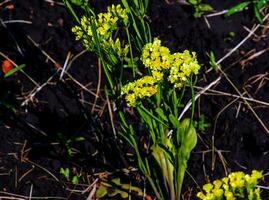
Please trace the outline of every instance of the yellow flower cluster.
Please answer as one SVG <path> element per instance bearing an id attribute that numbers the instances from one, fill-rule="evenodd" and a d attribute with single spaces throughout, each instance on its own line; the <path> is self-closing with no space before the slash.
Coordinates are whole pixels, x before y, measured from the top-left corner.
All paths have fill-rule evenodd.
<path id="1" fill-rule="evenodd" d="M 133 82 L 128 83 L 127 85 L 123 86 L 122 90 L 122 94 L 124 94 L 127 96 L 125 97 L 128 106 L 135 106 L 136 103 L 138 99 L 142 99 L 145 97 L 149 97 L 155 94 L 156 94 L 157 90 L 156 79 L 155 79 L 151 76 L 145 76 Z"/>
<path id="2" fill-rule="evenodd" d="M 176 88 L 181 88 L 184 84 L 184 83 L 191 75 L 192 74 L 198 74 L 200 67 L 200 66 L 197 61 L 195 52 L 190 53 L 190 52 L 186 50 L 182 53 L 176 53 L 172 55 L 173 60 L 173 64 L 171 65 L 170 72 L 168 79 Z"/>
<path id="3" fill-rule="evenodd" d="M 142 99 L 145 97 L 149 97 L 153 95 L 157 92 L 157 84 L 164 80 L 165 74 L 168 81 L 173 84 L 175 88 L 181 88 L 188 77 L 192 74 L 197 74 L 200 68 L 200 66 L 197 61 L 195 53 L 190 54 L 190 52 L 186 50 L 182 53 L 177 53 L 171 54 L 169 49 L 167 47 L 161 46 L 161 41 L 155 37 L 153 43 L 146 44 L 143 48 L 141 59 L 146 68 L 149 68 L 151 75 L 143 77 L 136 81 L 130 83 L 126 85 L 122 88 L 122 95 L 126 95 L 125 98 L 127 102 L 128 106 L 135 106 L 138 99 Z"/>
<path id="4" fill-rule="evenodd" d="M 155 38 L 153 43 L 149 43 L 144 46 L 143 49 L 141 59 L 144 65 L 152 71 L 162 71 L 169 68 L 171 65 L 173 61 L 173 60 L 171 57 L 170 50 L 166 47 L 161 46 L 161 42 L 159 39 Z"/>
<path id="5" fill-rule="evenodd" d="M 259 200 L 261 199 L 260 194 L 260 188 L 255 187 L 258 183 L 258 180 L 262 178 L 262 173 L 258 171 L 254 170 L 253 170 L 251 175 L 243 173 L 244 172 L 236 172 L 232 173 L 227 177 L 225 177 L 220 180 L 216 180 L 212 183 L 214 184 L 209 183 L 204 185 L 203 188 L 204 192 L 201 192 L 197 193 L 197 197 L 203 200 L 235 200 L 242 199 L 247 200 L 245 199 L 252 200 Z"/>
<path id="6" fill-rule="evenodd" d="M 187 49 L 182 53 L 177 53 L 171 54 L 168 48 L 161 46 L 161 41 L 155 38 L 153 43 L 149 43 L 144 46 L 141 59 L 144 65 L 151 70 L 152 76 L 158 80 L 162 80 L 165 73 L 169 71 L 168 81 L 173 84 L 175 88 L 181 88 L 186 80 L 192 74 L 197 74 L 201 66 L 197 63 L 196 55 L 193 51 L 192 55 Z"/>
<path id="7" fill-rule="evenodd" d="M 127 44 L 123 49 L 120 48 L 121 46 L 120 42 L 117 38 L 115 42 L 112 38 L 113 32 L 118 28 L 120 23 L 127 25 L 128 23 L 128 19 L 127 10 L 122 8 L 121 5 L 114 5 L 107 7 L 107 12 L 103 13 L 99 13 L 96 18 L 94 17 L 88 17 L 84 16 L 81 18 L 80 25 L 72 28 L 72 32 L 74 32 L 76 36 L 76 40 L 81 40 L 86 48 L 90 50 L 94 50 L 95 44 L 93 37 L 93 32 L 92 25 L 95 24 L 96 31 L 98 36 L 101 47 L 105 49 L 114 45 L 113 50 L 116 48 L 116 52 L 121 56 L 128 53 L 128 48 Z"/>
<path id="8" fill-rule="evenodd" d="M 127 25 L 129 20 L 128 18 L 127 11 L 127 10 L 122 8 L 120 4 L 116 5 L 116 7 L 113 3 L 112 6 L 107 8 L 109 14 L 110 13 L 113 15 L 111 16 L 115 16 L 122 20 L 125 25 Z"/>

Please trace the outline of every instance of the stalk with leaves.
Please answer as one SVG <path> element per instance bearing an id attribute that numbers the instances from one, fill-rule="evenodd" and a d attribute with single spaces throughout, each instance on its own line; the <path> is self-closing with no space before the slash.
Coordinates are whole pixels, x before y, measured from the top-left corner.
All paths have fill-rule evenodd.
<path id="1" fill-rule="evenodd" d="M 171 53 L 169 49 L 161 45 L 161 41 L 156 38 L 152 41 L 150 29 L 149 25 L 145 19 L 146 10 L 148 5 L 148 0 L 122 0 L 122 5 L 112 5 L 108 7 L 106 12 L 102 13 L 96 14 L 92 6 L 88 2 L 81 0 L 63 0 L 78 23 L 72 30 L 76 34 L 76 39 L 81 41 L 88 50 L 94 52 L 100 60 L 107 80 L 108 86 L 105 91 L 115 103 L 121 126 L 118 132 L 133 148 L 137 159 L 139 169 L 147 179 L 157 199 L 161 200 L 164 199 L 177 200 L 181 198 L 181 191 L 184 177 L 190 155 L 197 142 L 197 136 L 193 125 L 194 101 L 192 105 L 191 117 L 180 121 L 178 120 L 183 103 L 183 98 L 187 89 L 190 89 L 191 96 L 194 98 L 194 91 L 193 87 L 196 81 L 195 77 L 200 68 L 196 58 L 196 54 L 186 50 L 182 52 Z M 142 149 L 136 134 L 137 128 L 131 123 L 127 122 L 125 113 L 123 108 L 127 106 L 134 110 L 144 127 L 147 137 L 144 142 L 146 147 Z M 85 15 L 79 17 L 75 11 L 75 6 L 83 10 Z M 124 35 L 120 39 L 119 32 Z M 129 73 L 128 79 L 124 74 Z"/>

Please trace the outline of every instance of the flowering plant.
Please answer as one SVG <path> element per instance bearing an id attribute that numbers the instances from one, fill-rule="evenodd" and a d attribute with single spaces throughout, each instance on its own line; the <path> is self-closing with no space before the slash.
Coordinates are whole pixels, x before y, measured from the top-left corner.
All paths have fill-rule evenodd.
<path id="1" fill-rule="evenodd" d="M 128 83 L 122 87 L 122 95 L 124 95 L 128 106 L 134 107 L 137 111 L 143 124 L 146 126 L 147 130 L 150 134 L 150 141 L 151 145 L 149 150 L 158 165 L 158 168 L 149 168 L 147 159 L 142 160 L 139 156 L 139 165 L 144 174 L 152 180 L 150 182 L 158 199 L 180 199 L 182 183 L 190 154 L 192 150 L 195 146 L 197 141 L 196 133 L 191 119 L 186 119 L 181 122 L 178 121 L 179 114 L 181 107 L 181 102 L 184 92 L 186 83 L 192 88 L 193 85 L 192 76 L 198 73 L 200 66 L 196 59 L 196 54 L 186 50 L 182 53 L 177 53 L 171 54 L 169 49 L 161 45 L 161 41 L 155 38 L 153 42 L 147 44 L 143 47 L 141 59 L 146 69 L 148 69 L 148 74 L 133 82 Z M 123 135 L 136 150 L 137 147 L 133 135 L 126 132 Z M 160 177 L 152 178 L 158 169 L 160 169 L 165 187 L 165 191 L 161 189 L 160 182 Z M 132 127 L 124 126 L 123 130 L 130 130 Z M 175 132 L 171 135 L 169 130 L 173 130 Z M 139 148 L 135 151 L 139 155 Z"/>
<path id="2" fill-rule="evenodd" d="M 102 66 L 109 84 L 109 91 L 107 88 L 107 93 L 115 103 L 122 128 L 118 131 L 121 135 L 134 149 L 139 168 L 149 182 L 157 199 L 167 199 L 176 200 L 180 199 L 183 180 L 190 154 L 197 142 L 197 137 L 192 120 L 194 113 L 194 101 L 190 119 L 178 120 L 182 106 L 182 100 L 187 87 L 191 89 L 191 93 L 194 98 L 193 86 L 195 83 L 195 76 L 198 72 L 200 68 L 194 52 L 191 53 L 187 50 L 175 53 L 171 53 L 169 49 L 161 45 L 161 41 L 156 38 L 152 42 L 149 26 L 144 19 L 146 10 L 148 4 L 148 0 L 134 0 L 132 1 L 122 0 L 123 9 L 121 5 L 112 5 L 107 8 L 107 12 L 96 15 L 91 6 L 86 3 L 76 3 L 85 10 L 86 14 L 79 19 L 76 15 L 69 1 L 65 0 L 66 4 L 77 20 L 78 24 L 72 30 L 75 34 L 77 40 L 81 40 L 85 47 L 96 54 L 101 61 Z M 124 110 L 125 104 L 133 109 L 138 116 L 140 121 L 147 133 L 147 140 L 144 149 L 140 148 L 139 141 L 137 139 L 136 129 L 131 123 L 127 123 L 126 116 Z M 126 45 L 117 35 L 118 30 L 125 30 L 127 41 Z M 122 75 L 128 71 L 132 72 L 128 78 L 134 81 L 130 81 Z M 147 152 L 147 156 L 142 156 L 142 152 Z"/>
<path id="3" fill-rule="evenodd" d="M 241 172 L 235 172 L 231 173 L 228 177 L 225 177 L 219 180 L 214 180 L 213 184 L 209 183 L 204 185 L 203 188 L 204 191 L 197 194 L 197 197 L 203 200 L 225 200 L 223 199 L 230 200 L 244 199 L 253 200 L 259 200 L 261 199 L 260 194 L 260 188 L 257 187 L 258 182 L 262 177 L 262 172 L 257 171 L 253 170 L 251 175 L 245 173 L 240 171 Z"/>

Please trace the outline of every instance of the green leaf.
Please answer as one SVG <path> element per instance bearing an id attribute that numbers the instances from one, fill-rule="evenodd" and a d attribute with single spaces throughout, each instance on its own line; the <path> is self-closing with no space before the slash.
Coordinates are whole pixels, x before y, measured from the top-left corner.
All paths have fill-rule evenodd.
<path id="1" fill-rule="evenodd" d="M 108 192 L 106 187 L 105 187 L 101 185 L 96 191 L 96 198 L 101 198 L 105 196 L 105 194 L 106 196 Z"/>
<path id="2" fill-rule="evenodd" d="M 76 185 L 78 184 L 79 180 L 78 181 L 78 176 L 74 176 L 72 179 L 72 183 Z"/>
<path id="3" fill-rule="evenodd" d="M 188 0 L 188 3 L 193 5 L 197 5 L 199 3 L 198 0 Z"/>
<path id="4" fill-rule="evenodd" d="M 162 89 L 159 85 L 158 88 L 156 95 L 156 106 L 159 107 L 161 103 L 162 97 Z"/>
<path id="5" fill-rule="evenodd" d="M 210 51 L 210 53 L 207 53 L 207 57 L 208 56 L 210 60 L 209 63 L 214 70 L 217 71 L 218 71 L 218 67 L 220 66 L 217 65 L 215 55 L 213 51 Z"/>
<path id="6" fill-rule="evenodd" d="M 81 141 L 85 141 L 85 138 L 83 137 L 77 137 L 73 140 L 77 142 Z"/>
<path id="7" fill-rule="evenodd" d="M 139 4 L 138 0 L 133 0 L 133 1 L 137 8 L 139 8 Z"/>
<path id="8" fill-rule="evenodd" d="M 193 125 L 192 124 L 190 119 L 184 119 L 180 124 L 181 128 L 184 133 L 184 135 L 182 143 L 183 152 L 187 155 L 189 156 L 190 152 L 193 150 L 196 145 L 197 141 L 197 136 L 196 131 Z"/>
<path id="9" fill-rule="evenodd" d="M 248 6 L 251 2 L 252 1 L 248 1 L 240 3 L 233 7 L 228 10 L 225 14 L 226 17 L 234 14 L 240 11 L 241 11 Z"/>
<path id="10" fill-rule="evenodd" d="M 69 168 L 63 169 L 65 168 L 60 168 L 60 174 L 62 174 L 69 182 L 70 178 L 70 172 Z"/>
<path id="11" fill-rule="evenodd" d="M 164 112 L 161 108 L 158 108 L 155 110 L 160 117 L 165 121 L 166 121 L 167 123 L 168 119 Z"/>
<path id="12" fill-rule="evenodd" d="M 174 115 L 170 114 L 169 117 L 170 122 L 172 123 L 174 128 L 177 128 L 179 125 L 179 121 L 178 120 Z"/>
<path id="13" fill-rule="evenodd" d="M 22 65 L 19 65 L 15 67 L 6 73 L 4 77 L 6 78 L 12 75 L 18 71 L 22 71 L 22 70 L 25 66 L 25 64 L 20 64 Z"/>
<path id="14" fill-rule="evenodd" d="M 67 7 L 75 19 L 77 23 L 80 23 L 80 21 L 77 15 L 72 6 L 69 2 L 69 0 L 64 0 L 64 2 Z"/>
<path id="15" fill-rule="evenodd" d="M 269 1 L 267 0 L 260 0 L 255 4 L 259 10 L 265 6 L 267 2 L 268 4 Z"/>
<path id="16" fill-rule="evenodd" d="M 84 1 L 82 0 L 71 0 L 71 4 L 72 3 L 78 6 L 79 6 L 83 5 Z"/>
<path id="17" fill-rule="evenodd" d="M 122 3 L 126 9 L 130 10 L 130 7 L 127 0 L 121 0 Z"/>
<path id="18" fill-rule="evenodd" d="M 150 121 L 155 120 L 160 123 L 167 127 L 167 124 L 166 124 L 160 119 L 153 114 L 151 110 L 150 111 L 142 105 L 141 104 L 138 108 L 138 106 L 136 107 L 138 111 L 138 112 L 142 114 L 141 116 L 142 116 L 144 120 L 145 117 L 147 124 L 149 121 L 149 125 L 151 124 L 152 126 L 152 122 Z"/>
<path id="19" fill-rule="evenodd" d="M 119 186 L 121 185 L 121 183 L 120 178 L 115 178 L 111 180 L 113 183 Z"/>
<path id="20" fill-rule="evenodd" d="M 208 4 L 200 4 L 199 7 L 200 12 L 208 12 L 213 10 L 213 8 Z"/>
<path id="21" fill-rule="evenodd" d="M 259 9 L 257 5 L 255 5 L 254 8 L 255 17 L 256 17 L 260 24 L 264 23 L 263 22 L 262 17 L 260 13 Z"/>
<path id="22" fill-rule="evenodd" d="M 152 121 L 150 120 L 152 120 L 150 116 L 142 109 L 140 107 L 136 107 L 138 112 L 140 115 L 143 121 L 152 129 L 153 128 Z"/>

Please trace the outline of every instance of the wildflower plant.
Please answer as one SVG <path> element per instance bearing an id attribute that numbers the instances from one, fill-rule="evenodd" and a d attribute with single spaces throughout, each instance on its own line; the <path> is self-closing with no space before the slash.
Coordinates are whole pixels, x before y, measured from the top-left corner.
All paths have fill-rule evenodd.
<path id="1" fill-rule="evenodd" d="M 145 45 L 142 51 L 141 60 L 149 74 L 137 80 L 128 83 L 122 87 L 122 94 L 125 98 L 127 105 L 136 109 L 143 123 L 149 132 L 152 145 L 149 150 L 158 165 L 157 169 L 149 168 L 147 159 L 137 159 L 140 161 L 139 165 L 145 175 L 148 177 L 158 199 L 180 199 L 182 183 L 190 154 L 192 150 L 195 146 L 197 141 L 197 136 L 191 119 L 186 119 L 181 122 L 178 121 L 181 106 L 181 102 L 184 92 L 186 84 L 193 88 L 193 76 L 197 74 L 200 68 L 196 58 L 196 54 L 186 50 L 180 54 L 179 52 L 172 54 L 168 48 L 161 45 L 161 41 L 155 37 L 153 42 Z M 124 136 L 134 148 L 137 148 L 132 134 L 124 134 Z M 160 181 L 160 177 L 154 177 L 157 179 L 151 179 L 157 174 L 160 169 L 165 187 L 165 191 L 161 189 Z M 132 130 L 127 124 L 122 130 Z M 172 129 L 174 133 L 170 134 Z M 138 154 L 139 156 L 139 150 L 137 149 Z"/>
<path id="2" fill-rule="evenodd" d="M 260 194 L 261 193 L 260 189 L 257 185 L 260 179 L 263 177 L 262 172 L 255 170 L 253 170 L 251 175 L 245 173 L 240 171 L 238 172 L 234 172 L 228 175 L 228 177 L 225 177 L 219 180 L 215 180 L 212 185 L 212 183 L 205 184 L 203 187 L 203 191 L 197 193 L 197 197 L 200 199 L 205 200 L 240 200 L 240 199 L 244 200 L 248 199 L 249 200 L 259 200 L 261 199 Z"/>
<path id="3" fill-rule="evenodd" d="M 193 88 L 200 66 L 197 61 L 196 54 L 187 50 L 175 53 L 171 53 L 169 49 L 161 44 L 161 40 L 156 38 L 152 41 L 150 30 L 149 26 L 145 19 L 145 15 L 148 4 L 148 0 L 121 0 L 122 4 L 109 6 L 105 12 L 96 14 L 92 6 L 88 2 L 81 0 L 63 0 L 79 24 L 72 29 L 77 39 L 81 41 L 88 50 L 94 52 L 100 60 L 108 82 L 108 87 L 106 87 L 106 93 L 114 103 L 120 120 L 120 128 L 118 132 L 133 148 L 137 159 L 139 169 L 147 179 L 152 188 L 157 199 L 162 200 L 166 199 L 177 200 L 181 198 L 181 190 L 185 172 L 190 154 L 197 142 L 197 137 L 192 118 L 194 114 L 194 101 L 190 118 L 178 121 L 186 88 L 190 88 L 193 99 L 194 97 L 194 92 Z M 137 140 L 136 128 L 131 123 L 127 122 L 124 110 L 125 105 L 132 108 L 138 116 L 141 123 L 145 126 L 145 130 L 148 134 L 148 140 L 145 149 L 140 148 L 139 140 Z M 74 7 L 76 5 L 86 12 L 79 18 L 75 12 Z M 118 32 L 121 32 L 124 37 L 119 37 Z M 142 156 L 142 152 L 147 152 L 147 156 Z M 130 77 L 122 76 L 129 72 Z"/>
<path id="4" fill-rule="evenodd" d="M 72 28 L 77 40 L 81 41 L 88 50 L 94 52 L 100 60 L 108 82 L 108 87 L 115 97 L 117 96 L 122 84 L 123 72 L 123 68 L 131 68 L 134 76 L 139 72 L 137 68 L 137 62 L 138 58 L 134 57 L 133 50 L 140 51 L 143 45 L 151 40 L 151 36 L 148 23 L 144 20 L 145 14 L 148 4 L 148 0 L 136 0 L 132 1 L 122 0 L 122 5 L 120 4 L 108 6 L 106 12 L 96 14 L 96 13 L 91 3 L 85 0 L 63 0 L 66 6 L 76 20 L 78 25 Z M 79 17 L 74 8 L 83 9 L 83 15 Z M 120 32 L 127 39 L 125 43 L 121 39 L 118 33 Z"/>

